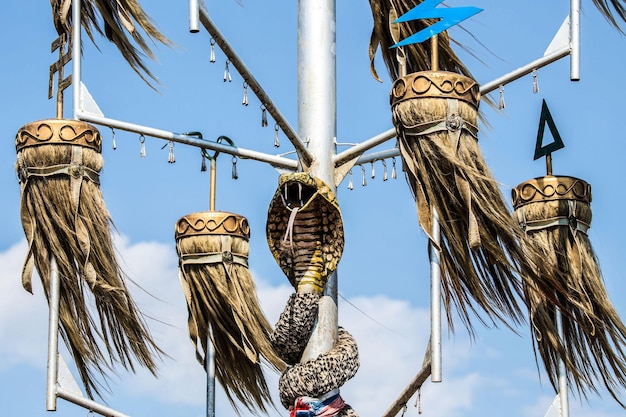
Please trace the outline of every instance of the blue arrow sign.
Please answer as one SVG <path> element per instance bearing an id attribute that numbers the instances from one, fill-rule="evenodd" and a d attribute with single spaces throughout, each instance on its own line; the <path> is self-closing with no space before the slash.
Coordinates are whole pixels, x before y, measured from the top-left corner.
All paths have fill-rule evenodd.
<path id="1" fill-rule="evenodd" d="M 438 22 L 414 34 L 392 46 L 393 47 L 399 47 L 422 42 L 436 35 L 482 11 L 483 9 L 475 7 L 437 8 L 435 7 L 444 1 L 442 0 L 426 0 L 421 3 L 397 19 L 392 23 L 398 23 L 421 19 L 436 18 L 441 18 Z"/>

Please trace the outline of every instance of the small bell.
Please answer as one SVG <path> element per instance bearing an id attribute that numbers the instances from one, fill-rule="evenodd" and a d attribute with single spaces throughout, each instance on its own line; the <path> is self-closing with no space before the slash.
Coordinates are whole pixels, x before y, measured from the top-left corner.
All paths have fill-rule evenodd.
<path id="1" fill-rule="evenodd" d="M 275 130 L 274 143 L 274 147 L 278 148 L 279 146 L 280 148 L 279 135 L 279 128 L 278 124 L 275 124 Z"/>
<path id="2" fill-rule="evenodd" d="M 348 188 L 349 190 L 353 190 L 354 189 L 353 178 L 353 174 L 351 169 L 349 172 L 349 177 Z"/>
<path id="3" fill-rule="evenodd" d="M 388 180 L 388 176 L 386 160 L 382 159 L 384 160 L 381 161 L 383 165 L 383 181 L 387 181 Z"/>
<path id="4" fill-rule="evenodd" d="M 502 84 L 499 88 L 500 101 L 499 102 L 499 109 L 503 109 L 505 108 L 504 91 L 504 87 Z"/>
<path id="5" fill-rule="evenodd" d="M 175 163 L 176 161 L 174 153 L 174 143 L 173 141 L 169 141 L 168 164 L 169 163 Z"/>
<path id="6" fill-rule="evenodd" d="M 237 158 L 238 157 L 234 156 L 232 158 L 232 178 L 233 180 L 237 180 L 238 178 L 237 165 Z"/>
<path id="7" fill-rule="evenodd" d="M 231 82 L 232 82 L 232 78 L 230 73 L 229 66 L 230 61 L 227 60 L 225 66 L 223 81 L 226 82 L 226 81 Z"/>
<path id="8" fill-rule="evenodd" d="M 243 87 L 243 91 L 244 89 L 243 96 L 242 105 L 247 106 L 248 106 L 249 103 L 248 98 L 248 93 L 247 88 L 248 90 L 248 85 L 244 80 Z"/>
<path id="9" fill-rule="evenodd" d="M 206 172 L 207 170 L 206 158 L 204 152 L 204 150 L 201 150 L 202 159 L 201 166 L 201 172 Z"/>
<path id="10" fill-rule="evenodd" d="M 140 157 L 142 158 L 146 157 L 145 138 L 143 134 L 141 134 L 139 139 L 140 145 Z"/>
<path id="11" fill-rule="evenodd" d="M 211 45 L 210 52 L 210 62 L 213 63 L 216 61 L 215 50 L 215 40 L 212 38 L 211 37 L 210 44 Z"/>
<path id="12" fill-rule="evenodd" d="M 538 72 L 535 68 L 532 73 L 533 83 L 533 93 L 537 93 L 539 92 L 538 79 Z"/>
<path id="13" fill-rule="evenodd" d="M 267 114 L 267 110 L 265 106 L 263 105 L 261 105 L 262 115 L 261 119 L 262 117 L 261 126 L 263 127 L 267 127 L 268 125 Z"/>
<path id="14" fill-rule="evenodd" d="M 112 149 L 115 150 L 117 149 L 116 140 L 116 136 L 115 131 L 112 127 L 111 129 L 112 133 Z"/>

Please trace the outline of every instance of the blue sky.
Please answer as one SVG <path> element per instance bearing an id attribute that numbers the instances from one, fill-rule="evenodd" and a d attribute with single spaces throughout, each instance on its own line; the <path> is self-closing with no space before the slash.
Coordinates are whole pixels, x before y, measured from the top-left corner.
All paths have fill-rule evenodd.
<path id="1" fill-rule="evenodd" d="M 608 293 L 621 316 L 626 316 L 623 252 L 626 242 L 620 182 L 626 175 L 621 148 L 623 115 L 621 73 L 626 63 L 625 39 L 600 16 L 590 0 L 584 0 L 581 21 L 581 81 L 569 82 L 569 58 L 538 70 L 539 93 L 534 94 L 530 75 L 504 87 L 506 108 L 499 112 L 482 106 L 491 127 L 481 126 L 480 148 L 507 198 L 516 184 L 545 173 L 545 163 L 532 160 L 542 101 L 546 100 L 566 147 L 553 155 L 554 173 L 582 178 L 592 185 L 594 217 L 589 235 L 600 261 Z M 105 138 L 102 192 L 119 233 L 116 242 L 128 274 L 157 299 L 132 288 L 140 305 L 154 320 L 149 327 L 172 359 L 163 360 L 159 380 L 143 372 L 115 376 L 107 404 L 129 415 L 201 416 L 204 412 L 204 375 L 186 335 L 186 307 L 178 282 L 173 235 L 174 222 L 184 214 L 208 209 L 209 175 L 200 171 L 200 152 L 195 148 L 175 145 L 176 164 L 168 164 L 164 140 L 146 138 L 147 158 L 139 158 L 139 135 L 116 130 L 117 151 L 112 149 L 110 128 L 98 127 Z M 347 190 L 348 178 L 337 188 L 345 225 L 346 247 L 339 267 L 340 323 L 355 335 L 361 351 L 361 370 L 342 390 L 343 397 L 364 417 L 379 417 L 420 368 L 428 337 L 428 262 L 425 236 L 418 227 L 413 198 L 399 168 L 397 180 L 382 181 L 383 165 L 377 161 L 373 180 L 369 163 L 366 167 L 367 186 L 363 187 L 361 168 L 354 167 L 354 190 Z M 19 218 L 19 188 L 13 168 L 15 161 L 13 138 L 23 124 L 54 116 L 54 102 L 47 100 L 48 67 L 57 58 L 48 51 L 55 34 L 48 4 L 5 0 L 0 22 L 5 41 L 0 46 L 4 86 L 1 99 L 0 204 L 0 401 L 4 415 L 45 416 L 45 388 L 47 312 L 40 284 L 31 296 L 20 287 L 20 272 L 26 248 Z M 113 47 L 98 38 L 99 51 L 85 41 L 82 79 L 106 117 L 177 132 L 200 131 L 209 141 L 226 134 L 239 146 L 273 154 L 292 150 L 281 131 L 279 149 L 274 148 L 273 121 L 262 129 L 260 103 L 251 93 L 249 107 L 242 107 L 243 81 L 232 67 L 232 83 L 222 82 L 226 57 L 217 49 L 217 63 L 209 63 L 210 37 L 206 32 L 188 34 L 186 2 L 143 2 L 160 29 L 179 45 L 175 48 L 156 47 L 157 61 L 149 65 L 161 82 L 159 94 L 148 88 L 128 67 Z M 543 417 L 554 395 L 546 379 L 537 371 L 526 327 L 519 328 L 520 337 L 505 329 L 478 328 L 476 340 L 470 342 L 459 321 L 455 334 L 444 334 L 443 383 L 426 383 L 421 394 L 423 416 L 470 417 L 500 414 L 515 417 Z M 207 1 L 211 17 L 290 123 L 297 127 L 296 1 Z M 568 13 L 569 1 L 494 2 L 478 0 L 469 3 L 454 0 L 446 4 L 478 6 L 486 9 L 463 24 L 475 39 L 456 27 L 450 34 L 473 48 L 479 59 L 467 56 L 466 63 L 481 84 L 492 80 L 541 56 Z M 370 7 L 364 2 L 337 2 L 337 126 L 339 143 L 358 143 L 392 127 L 388 98 L 390 86 L 382 60 L 376 60 L 383 84 L 370 77 L 367 50 L 371 27 Z M 264 232 L 267 210 L 279 175 L 272 167 L 250 160 L 237 161 L 238 180 L 231 179 L 232 158 L 222 154 L 218 159 L 217 209 L 246 215 L 252 228 L 250 267 L 257 283 L 260 300 L 271 322 L 276 320 L 291 290 L 268 250 Z M 582 403 L 571 398 L 571 416 L 618 417 L 624 412 L 607 394 Z M 66 417 L 84 416 L 87 411 L 60 400 L 57 413 Z M 234 415 L 221 392 L 217 404 L 218 415 Z M 418 416 L 412 400 L 405 416 Z M 276 392 L 276 376 L 270 375 L 270 387 Z M 281 408 L 271 416 L 288 414 Z M 65 117 L 72 115 L 68 100 Z M 393 140 L 379 148 L 393 147 Z"/>

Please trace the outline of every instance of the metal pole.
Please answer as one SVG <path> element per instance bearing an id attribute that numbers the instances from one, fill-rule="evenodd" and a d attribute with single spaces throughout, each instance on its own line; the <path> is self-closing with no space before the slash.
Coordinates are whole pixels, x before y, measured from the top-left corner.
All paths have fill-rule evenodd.
<path id="1" fill-rule="evenodd" d="M 211 333 L 211 328 L 209 328 L 209 337 L 207 337 L 207 349 L 205 355 L 205 368 L 207 376 L 207 389 L 206 393 L 207 407 L 206 413 L 207 417 L 215 417 L 215 352 L 210 335 Z"/>
<path id="2" fill-rule="evenodd" d="M 73 110 L 73 118 L 78 119 L 79 108 L 81 103 L 80 99 L 81 71 L 81 10 L 81 0 L 76 0 L 72 2 L 72 19 L 73 24 L 72 31 L 72 76 Z"/>
<path id="3" fill-rule="evenodd" d="M 433 240 L 429 242 L 430 275 L 431 289 L 431 297 L 430 301 L 431 315 L 431 335 L 430 339 L 431 357 L 431 382 L 442 382 L 441 319 L 441 279 L 440 256 L 439 250 L 440 246 L 440 229 L 439 216 L 437 211 L 433 208 L 432 215 L 431 235 Z M 438 71 L 439 56 L 438 35 L 434 35 L 431 39 L 431 71 Z"/>
<path id="4" fill-rule="evenodd" d="M 210 211 L 215 211 L 216 189 L 216 157 L 210 158 L 210 198 L 209 205 Z"/>
<path id="5" fill-rule="evenodd" d="M 309 150 L 314 158 L 310 166 L 311 173 L 322 180 L 334 190 L 334 164 L 336 128 L 336 106 L 335 5 L 335 0 L 298 0 L 298 123 L 300 137 L 309 141 Z M 321 353 L 329 351 L 332 347 L 336 338 L 337 326 L 337 280 L 336 273 L 332 273 L 320 303 L 318 320 L 301 361 L 315 358 Z"/>
<path id="6" fill-rule="evenodd" d="M 433 241 L 429 243 L 430 274 L 431 288 L 430 312 L 431 318 L 431 336 L 430 341 L 431 363 L 431 382 L 441 382 L 442 380 L 441 316 L 441 280 L 440 257 L 439 247 L 440 245 L 440 226 L 438 214 L 435 209 L 433 212 L 431 233 Z"/>
<path id="7" fill-rule="evenodd" d="M 263 162 L 266 162 L 275 167 L 291 170 L 296 170 L 298 166 L 298 162 L 291 159 L 238 147 L 200 139 L 198 137 L 181 134 L 131 123 L 98 116 L 86 113 L 78 112 L 76 119 L 126 131 L 133 132 L 156 138 L 183 144 L 216 151 L 237 156 L 243 159 L 251 159 Z"/>
<path id="8" fill-rule="evenodd" d="M 90 411 L 90 412 L 94 412 L 107 417 L 129 417 L 128 415 L 124 414 L 106 406 L 102 405 L 79 394 L 59 388 L 57 391 L 58 397 L 82 407 Z"/>
<path id="9" fill-rule="evenodd" d="M 567 377 L 564 360 L 560 358 L 559 360 L 558 373 L 559 371 L 558 382 L 560 405 L 560 417 L 569 417 L 569 411 L 568 390 Z M 556 322 L 559 339 L 563 344 L 563 321 L 561 311 L 558 309 L 556 309 L 555 316 Z"/>
<path id="10" fill-rule="evenodd" d="M 199 7 L 198 0 L 189 0 L 189 30 L 191 33 L 195 33 L 199 32 Z"/>
<path id="11" fill-rule="evenodd" d="M 370 153 L 359 158 L 357 160 L 354 165 L 360 165 L 390 158 L 394 158 L 400 156 L 399 148 L 392 148 L 387 150 L 375 152 Z"/>
<path id="12" fill-rule="evenodd" d="M 482 95 L 488 94 L 501 86 L 511 82 L 531 73 L 537 69 L 548 65 L 570 54 L 570 48 L 566 47 L 551 54 L 544 56 L 521 67 L 501 77 L 484 84 L 479 88 Z"/>
<path id="13" fill-rule="evenodd" d="M 357 157 L 366 151 L 395 137 L 396 137 L 396 128 L 391 128 L 363 142 L 359 143 L 352 147 L 338 154 L 334 158 L 334 163 L 337 168 L 344 163 L 349 161 L 355 157 Z"/>
<path id="14" fill-rule="evenodd" d="M 58 339 L 59 317 L 60 281 L 56 259 L 53 256 L 50 261 L 49 317 L 48 336 L 48 353 L 47 374 L 46 397 L 46 411 L 56 411 L 56 403 L 57 393 L 56 389 L 58 372 Z"/>
<path id="15" fill-rule="evenodd" d="M 570 0 L 570 45 L 571 49 L 570 56 L 570 77 L 571 81 L 580 81 L 580 9 L 581 7 L 580 0 Z"/>

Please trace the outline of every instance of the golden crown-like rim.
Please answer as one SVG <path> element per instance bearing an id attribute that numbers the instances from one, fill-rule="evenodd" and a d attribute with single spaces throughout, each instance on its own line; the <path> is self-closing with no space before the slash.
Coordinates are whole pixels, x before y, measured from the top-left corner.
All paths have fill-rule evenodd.
<path id="1" fill-rule="evenodd" d="M 451 98 L 466 101 L 477 108 L 481 97 L 478 83 L 474 80 L 468 77 L 456 73 L 440 71 L 423 71 L 409 74 L 396 80 L 393 84 L 390 96 L 390 102 L 392 106 L 402 101 L 415 98 Z"/>
<path id="2" fill-rule="evenodd" d="M 234 213 L 218 211 L 209 211 L 205 212 L 198 212 L 189 214 L 184 216 L 178 220 L 175 226 L 175 240 L 185 237 L 207 235 L 225 235 L 238 236 L 248 240 L 250 236 L 250 229 L 249 224 L 246 218 L 240 215 Z"/>
<path id="3" fill-rule="evenodd" d="M 94 149 L 98 152 L 101 152 L 102 144 L 102 138 L 97 128 L 90 124 L 77 120 L 55 119 L 47 119 L 29 123 L 25 125 L 18 130 L 15 141 L 16 150 L 19 152 L 21 149 L 32 146 L 55 144 L 62 144 L 77 145 Z"/>
<path id="4" fill-rule="evenodd" d="M 515 209 L 528 203 L 537 202 L 559 200 L 575 200 L 583 202 L 590 203 L 592 199 L 591 186 L 584 180 L 568 176 L 545 176 L 532 179 L 524 182 L 515 187 L 512 191 L 512 203 Z"/>

